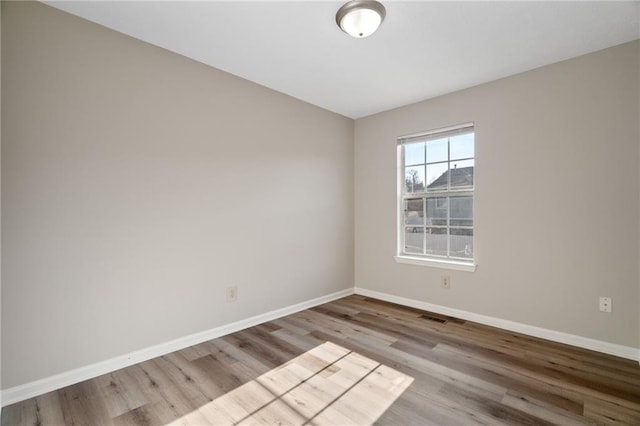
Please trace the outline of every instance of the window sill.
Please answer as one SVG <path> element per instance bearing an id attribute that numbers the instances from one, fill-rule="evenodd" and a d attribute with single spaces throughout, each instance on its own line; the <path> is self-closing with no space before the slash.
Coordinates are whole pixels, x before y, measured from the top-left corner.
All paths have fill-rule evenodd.
<path id="1" fill-rule="evenodd" d="M 426 259 L 424 258 L 405 256 L 394 256 L 397 263 L 411 264 L 414 265 L 435 267 L 439 268 L 472 272 L 476 270 L 477 265 L 475 264 L 451 261 L 443 260 Z"/>

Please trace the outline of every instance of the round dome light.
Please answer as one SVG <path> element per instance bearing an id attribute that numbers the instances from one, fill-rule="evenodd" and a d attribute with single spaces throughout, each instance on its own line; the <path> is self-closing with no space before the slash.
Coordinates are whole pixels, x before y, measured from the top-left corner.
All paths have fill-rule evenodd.
<path id="1" fill-rule="evenodd" d="M 353 0 L 341 6 L 336 15 L 336 21 L 339 27 L 346 33 L 357 38 L 364 38 L 374 33 L 378 28 L 385 17 L 386 11 L 383 5 L 376 1 Z"/>

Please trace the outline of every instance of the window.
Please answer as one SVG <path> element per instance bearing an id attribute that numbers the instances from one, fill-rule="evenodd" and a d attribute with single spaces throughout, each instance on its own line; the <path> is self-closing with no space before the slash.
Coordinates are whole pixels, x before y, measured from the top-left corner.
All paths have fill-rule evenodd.
<path id="1" fill-rule="evenodd" d="M 474 258 L 474 221 L 473 208 L 474 186 L 474 128 L 472 123 L 460 126 L 427 132 L 422 134 L 398 138 L 399 189 L 398 224 L 398 261 L 414 260 L 408 263 L 423 263 L 454 267 L 459 266 L 459 269 L 473 270 Z"/>

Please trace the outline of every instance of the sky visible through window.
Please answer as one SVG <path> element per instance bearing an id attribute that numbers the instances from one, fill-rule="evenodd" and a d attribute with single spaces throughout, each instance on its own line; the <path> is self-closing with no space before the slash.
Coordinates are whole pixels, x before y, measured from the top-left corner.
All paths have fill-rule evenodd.
<path id="1" fill-rule="evenodd" d="M 447 171 L 448 149 L 450 150 L 451 168 L 474 167 L 474 132 L 425 142 L 405 144 L 405 176 L 410 177 L 416 182 L 425 183 L 427 187 Z"/>

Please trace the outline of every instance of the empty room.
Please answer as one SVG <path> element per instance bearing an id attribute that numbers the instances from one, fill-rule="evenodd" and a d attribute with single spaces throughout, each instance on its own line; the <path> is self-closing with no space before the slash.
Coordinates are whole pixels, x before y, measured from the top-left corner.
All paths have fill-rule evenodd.
<path id="1" fill-rule="evenodd" d="M 527 425 L 640 425 L 640 3 L 632 1 L 342 1 L 1 1 L 1 163 L 0 400 L 2 425 Z"/>

